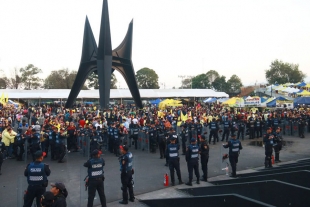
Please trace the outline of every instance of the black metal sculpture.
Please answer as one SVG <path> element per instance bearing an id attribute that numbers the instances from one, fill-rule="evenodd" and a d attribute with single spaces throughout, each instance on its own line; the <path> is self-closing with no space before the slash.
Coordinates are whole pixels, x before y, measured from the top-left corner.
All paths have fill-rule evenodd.
<path id="1" fill-rule="evenodd" d="M 112 51 L 109 19 L 108 6 L 107 0 L 104 0 L 103 3 L 101 23 L 99 40 L 99 44 L 98 48 L 90 25 L 87 16 L 85 22 L 82 53 L 80 65 L 73 85 L 66 103 L 66 108 L 70 108 L 73 104 L 86 80 L 89 74 L 94 71 L 98 73 L 99 85 L 99 97 L 100 107 L 105 110 L 108 107 L 110 95 L 111 74 L 115 70 L 119 71 L 124 78 L 129 88 L 137 107 L 142 108 L 142 104 L 133 66 L 131 59 L 132 51 L 133 20 L 131 21 L 126 35 L 122 43 L 117 48 Z"/>

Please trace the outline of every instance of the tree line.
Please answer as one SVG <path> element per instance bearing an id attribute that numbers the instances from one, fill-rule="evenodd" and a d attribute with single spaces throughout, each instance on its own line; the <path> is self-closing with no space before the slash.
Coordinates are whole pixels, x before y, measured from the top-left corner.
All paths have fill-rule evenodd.
<path id="1" fill-rule="evenodd" d="M 39 76 L 42 72 L 42 70 L 32 64 L 30 64 L 20 69 L 16 68 L 11 71 L 11 75 L 8 77 L 2 73 L 0 77 L 0 89 L 23 89 L 27 90 L 38 89 L 71 89 L 77 74 L 77 71 L 66 69 L 62 69 L 53 71 L 44 79 L 39 78 Z M 210 70 L 206 73 L 198 74 L 198 75 L 182 79 L 180 88 L 185 89 L 204 89 L 208 88 L 232 94 L 236 94 L 240 93 L 240 90 L 243 85 L 241 79 L 236 74 L 232 75 L 226 82 L 226 76 L 220 74 L 215 70 Z M 268 84 L 274 84 L 295 83 L 303 81 L 307 75 L 299 70 L 299 64 L 286 63 L 278 59 L 272 61 L 269 69 L 265 70 L 265 76 Z M 139 89 L 159 89 L 158 76 L 155 70 L 146 67 L 137 71 L 135 76 Z M 82 89 L 86 90 L 92 88 L 99 89 L 98 76 L 96 72 L 92 72 L 87 78 Z M 117 80 L 113 72 L 111 78 L 111 89 L 117 89 Z"/>

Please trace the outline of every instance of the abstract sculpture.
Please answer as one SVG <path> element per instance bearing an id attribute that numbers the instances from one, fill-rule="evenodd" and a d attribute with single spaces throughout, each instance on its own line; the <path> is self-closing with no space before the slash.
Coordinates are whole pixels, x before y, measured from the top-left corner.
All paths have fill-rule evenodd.
<path id="1" fill-rule="evenodd" d="M 66 108 L 70 108 L 73 104 L 86 80 L 89 74 L 94 71 L 98 73 L 99 91 L 99 100 L 101 109 L 107 109 L 109 104 L 110 92 L 111 74 L 115 70 L 119 71 L 124 78 L 132 95 L 137 107 L 142 108 L 142 104 L 133 66 L 131 59 L 132 53 L 132 45 L 133 21 L 131 21 L 126 35 L 122 43 L 117 48 L 112 51 L 111 40 L 108 6 L 107 0 L 103 0 L 103 5 L 99 41 L 99 46 L 97 47 L 92 30 L 87 17 L 85 22 L 82 53 L 80 65 L 73 85 L 66 103 Z"/>

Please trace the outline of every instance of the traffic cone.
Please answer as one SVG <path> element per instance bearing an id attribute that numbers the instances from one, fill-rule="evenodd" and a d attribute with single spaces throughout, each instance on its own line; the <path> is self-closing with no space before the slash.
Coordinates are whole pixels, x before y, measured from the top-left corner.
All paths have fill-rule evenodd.
<path id="1" fill-rule="evenodd" d="M 169 186 L 169 177 L 167 173 L 164 175 L 164 186 Z"/>
<path id="2" fill-rule="evenodd" d="M 274 155 L 271 156 L 272 162 L 272 164 L 275 164 L 275 160 Z"/>

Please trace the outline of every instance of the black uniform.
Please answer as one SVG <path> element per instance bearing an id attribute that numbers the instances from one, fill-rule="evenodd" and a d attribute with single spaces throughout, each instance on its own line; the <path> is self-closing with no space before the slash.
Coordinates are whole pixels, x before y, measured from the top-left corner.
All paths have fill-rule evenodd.
<path id="1" fill-rule="evenodd" d="M 160 154 L 160 159 L 162 159 L 166 157 L 165 155 L 166 145 L 166 140 L 164 130 L 160 128 L 158 132 L 157 131 L 158 137 L 159 148 Z"/>
<path id="2" fill-rule="evenodd" d="M 100 201 L 102 206 L 106 206 L 106 199 L 104 191 L 104 175 L 103 166 L 105 165 L 105 161 L 101 158 L 93 158 L 89 159 L 85 164 L 84 162 L 84 167 L 88 167 L 88 202 L 87 207 L 93 207 L 93 202 L 95 195 L 97 189 L 98 195 L 99 193 Z"/>
<path id="3" fill-rule="evenodd" d="M 274 137 L 274 145 L 273 145 L 275 153 L 275 162 L 280 162 L 279 157 L 280 151 L 282 148 L 282 140 L 283 140 L 281 135 L 280 133 L 276 133 Z"/>
<path id="4" fill-rule="evenodd" d="M 189 138 L 189 136 L 188 129 L 184 127 L 181 132 L 182 149 L 183 155 L 185 155 L 186 151 L 186 144 Z"/>
<path id="5" fill-rule="evenodd" d="M 25 151 L 24 148 L 25 139 L 23 135 L 20 133 L 19 132 L 16 136 L 16 141 L 14 142 L 19 150 L 19 154 L 17 149 L 16 155 L 17 157 L 18 162 L 19 161 L 22 161 L 23 155 Z"/>
<path id="6" fill-rule="evenodd" d="M 44 193 L 48 184 L 47 176 L 49 176 L 51 172 L 48 165 L 43 163 L 39 161 L 35 161 L 27 165 L 25 169 L 24 174 L 27 178 L 28 186 L 24 199 L 24 207 L 31 207 L 33 202 L 34 198 L 36 198 L 36 202 L 40 207 L 40 201 L 41 197 Z"/>
<path id="7" fill-rule="evenodd" d="M 231 122 L 227 120 L 226 119 L 223 123 L 224 130 L 223 131 L 222 140 L 221 140 L 222 142 L 225 138 L 227 142 L 228 140 L 228 139 L 230 132 Z"/>
<path id="8" fill-rule="evenodd" d="M 120 160 L 121 181 L 122 185 L 121 190 L 122 188 L 122 194 L 123 198 L 122 202 L 124 203 L 128 203 L 128 190 L 129 192 L 129 199 L 130 201 L 134 201 L 135 198 L 134 197 L 132 178 L 132 174 L 133 170 L 132 171 L 133 160 L 133 156 L 131 152 L 127 152 L 127 153 L 121 156 L 119 160 Z"/>
<path id="9" fill-rule="evenodd" d="M 186 155 L 186 159 L 188 168 L 189 176 L 189 181 L 187 184 L 191 185 L 193 177 L 193 171 L 194 169 L 197 180 L 197 184 L 199 184 L 200 177 L 199 170 L 199 156 L 198 158 L 199 153 L 199 149 L 198 145 L 194 144 L 190 144 L 187 148 Z"/>
<path id="10" fill-rule="evenodd" d="M 34 133 L 33 135 L 32 133 L 32 137 L 31 135 L 29 142 L 30 140 L 31 146 L 30 151 L 32 155 L 33 161 L 35 161 L 35 154 L 39 149 L 40 151 L 40 134 L 36 133 Z"/>
<path id="11" fill-rule="evenodd" d="M 225 148 L 229 148 L 229 159 L 232 169 L 232 177 L 236 177 L 236 165 L 238 162 L 238 157 L 242 148 L 241 142 L 239 140 L 235 139 L 230 139 L 227 144 L 224 144 L 223 147 Z"/>
<path id="12" fill-rule="evenodd" d="M 177 176 L 180 184 L 181 183 L 182 183 L 181 175 L 180 170 L 180 163 L 179 152 L 178 152 L 180 147 L 179 144 L 174 144 L 172 143 L 167 146 L 167 150 L 166 157 L 168 157 L 169 167 L 171 179 L 172 186 L 173 185 L 175 184 L 174 171 L 175 169 L 176 171 Z"/>
<path id="13" fill-rule="evenodd" d="M 203 177 L 204 181 L 207 181 L 208 175 L 208 167 L 209 151 L 209 147 L 207 141 L 203 141 L 201 144 L 200 149 L 201 167 L 202 167 Z"/>
<path id="14" fill-rule="evenodd" d="M 66 153 L 66 149 L 65 142 L 66 136 L 60 133 L 57 133 L 56 135 L 55 148 L 56 153 L 57 151 L 56 155 L 58 155 L 58 162 L 63 162 L 63 158 L 65 157 Z"/>
<path id="15" fill-rule="evenodd" d="M 135 148 L 137 151 L 137 143 L 138 139 L 139 129 L 137 125 L 135 124 L 132 130 L 133 135 L 132 135 L 134 143 Z"/>
<path id="16" fill-rule="evenodd" d="M 271 134 L 265 134 L 264 138 L 263 142 L 264 140 L 265 148 L 265 165 L 266 169 L 268 167 L 272 167 L 272 163 L 271 159 L 273 150 L 274 140 L 274 135 L 270 133 Z"/>
<path id="17" fill-rule="evenodd" d="M 157 135 L 156 132 L 156 128 L 151 127 L 148 132 L 150 143 L 150 152 L 155 153 L 156 153 L 156 139 Z"/>
<path id="18" fill-rule="evenodd" d="M 115 155 L 118 156 L 120 155 L 119 150 L 120 142 L 121 144 L 120 137 L 120 133 L 118 128 L 113 128 L 113 136 L 114 138 L 113 142 L 114 150 L 113 150 Z"/>
<path id="19" fill-rule="evenodd" d="M 301 138 L 305 138 L 304 134 L 304 130 L 306 125 L 306 119 L 304 118 L 299 118 L 298 122 L 298 126 L 299 136 Z"/>
<path id="20" fill-rule="evenodd" d="M 257 138 L 262 137 L 263 122 L 262 122 L 260 118 L 256 120 L 255 123 L 255 128 L 256 136 Z"/>
<path id="21" fill-rule="evenodd" d="M 218 131 L 219 127 L 217 123 L 215 121 L 211 121 L 213 122 L 210 122 L 209 127 L 210 131 L 209 140 L 209 145 L 211 142 L 212 135 L 213 137 L 213 143 L 214 145 L 216 140 L 219 141 L 218 135 Z"/>
<path id="22" fill-rule="evenodd" d="M 249 139 L 254 139 L 255 135 L 255 122 L 253 118 L 254 117 L 250 117 L 248 121 L 249 127 Z"/>
<path id="23" fill-rule="evenodd" d="M 238 123 L 238 128 L 237 139 L 241 138 L 240 137 L 240 134 L 243 141 L 244 140 L 244 136 L 245 124 L 243 120 L 239 120 Z"/>

